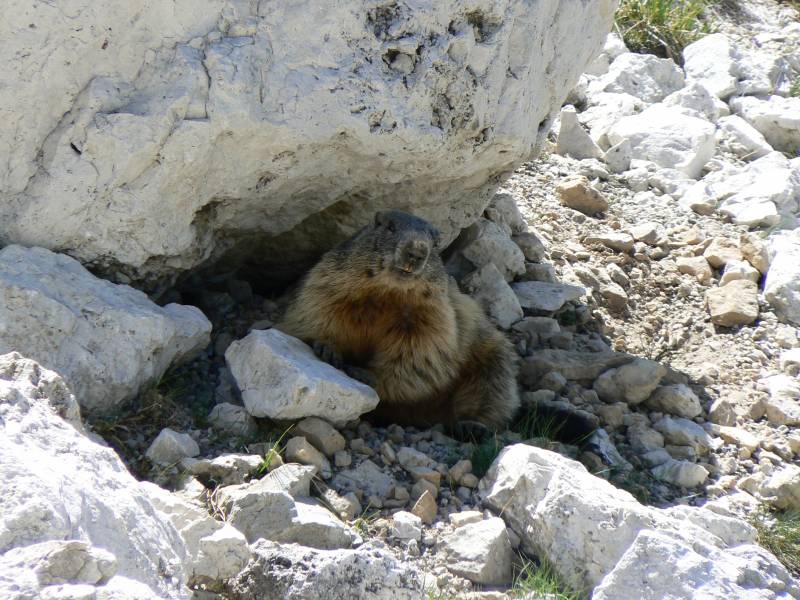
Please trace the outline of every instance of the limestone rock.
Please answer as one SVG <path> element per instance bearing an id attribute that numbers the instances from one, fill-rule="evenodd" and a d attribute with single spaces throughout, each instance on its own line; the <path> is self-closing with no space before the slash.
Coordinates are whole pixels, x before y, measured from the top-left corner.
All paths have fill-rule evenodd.
<path id="1" fill-rule="evenodd" d="M 658 387 L 650 396 L 646 401 L 646 405 L 650 410 L 667 413 L 686 418 L 693 418 L 702 415 L 702 408 L 699 399 L 692 389 L 684 384 L 674 384 Z"/>
<path id="2" fill-rule="evenodd" d="M 692 275 L 702 284 L 708 283 L 713 278 L 713 272 L 706 258 L 702 256 L 695 256 L 691 257 L 679 257 L 676 261 L 677 266 L 680 273 Z"/>
<path id="3" fill-rule="evenodd" d="M 582 176 L 573 176 L 559 183 L 556 187 L 556 194 L 560 203 L 570 208 L 591 216 L 599 212 L 605 212 L 608 208 L 608 203 L 599 191 L 592 187 L 586 177 Z"/>
<path id="4" fill-rule="evenodd" d="M 764 284 L 764 296 L 781 319 L 800 327 L 800 239 L 787 241 L 773 245 L 773 255 Z"/>
<path id="5" fill-rule="evenodd" d="M 678 445 L 685 445 L 693 447 L 697 454 L 705 454 L 712 446 L 712 440 L 710 435 L 699 425 L 685 418 L 665 416 L 653 425 L 654 429 L 662 434 L 667 443 Z"/>
<path id="6" fill-rule="evenodd" d="M 294 462 L 315 467 L 323 478 L 330 478 L 332 474 L 331 466 L 328 459 L 302 436 L 296 436 L 289 439 L 286 446 L 285 459 L 290 462 Z"/>
<path id="7" fill-rule="evenodd" d="M 245 438 L 250 438 L 256 434 L 258 430 L 258 426 L 253 418 L 244 407 L 228 403 L 221 403 L 214 406 L 208 416 L 208 421 L 214 428 L 234 436 L 239 436 Z"/>
<path id="8" fill-rule="evenodd" d="M 795 510 L 800 508 L 800 466 L 793 464 L 786 464 L 771 474 L 761 485 L 758 491 L 761 496 L 775 507 L 779 509 L 786 509 Z"/>
<path id="9" fill-rule="evenodd" d="M 647 104 L 635 96 L 625 93 L 611 93 L 601 92 L 592 94 L 587 100 L 587 108 L 577 116 L 582 124 L 590 129 L 590 137 L 602 148 L 608 150 L 615 145 L 610 142 L 607 136 L 609 130 L 621 117 L 637 114 L 646 108 Z M 631 150 L 629 145 L 627 151 Z"/>
<path id="10" fill-rule="evenodd" d="M 533 352 L 521 365 L 521 372 L 522 380 L 525 385 L 533 386 L 537 385 L 539 380 L 548 372 L 557 371 L 569 380 L 591 385 L 594 380 L 603 372 L 621 365 L 632 362 L 634 358 L 623 353 L 605 352 L 586 352 L 556 349 L 541 349 Z"/>
<path id="11" fill-rule="evenodd" d="M 121 271 L 140 281 L 176 274 L 219 256 L 234 244 L 228 259 L 256 255 L 269 266 L 299 271 L 308 261 L 369 222 L 376 209 L 397 208 L 398 201 L 438 226 L 450 239 L 484 209 L 502 175 L 543 144 L 551 122 L 570 86 L 599 51 L 613 19 L 614 0 L 581 4 L 510 2 L 474 7 L 457 0 L 384 8 L 354 0 L 330 6 L 308 6 L 285 0 L 263 5 L 210 0 L 146 7 L 133 2 L 77 0 L 64 12 L 17 1 L 4 7 L 0 30 L 6 56 L 25 56 L 0 77 L 0 113 L 15 115 L 0 126 L 5 161 L 0 173 L 0 239 L 64 250 L 106 272 Z M 77 15 L 83 32 L 104 31 L 97 43 L 77 42 L 73 32 Z M 16 37 L 21 22 L 36 24 Z"/>
<path id="12" fill-rule="evenodd" d="M 703 466 L 684 460 L 679 460 L 672 459 L 651 469 L 651 472 L 656 479 L 670 483 L 681 487 L 690 488 L 700 485 L 707 479 L 709 473 Z"/>
<path id="13" fill-rule="evenodd" d="M 766 416 L 773 425 L 783 425 L 796 426 L 800 425 L 800 385 L 796 378 L 782 374 L 778 374 L 763 379 L 759 382 L 768 388 L 769 396 L 765 403 Z"/>
<path id="14" fill-rule="evenodd" d="M 485 214 L 489 220 L 501 225 L 507 226 L 513 234 L 520 234 L 528 231 L 528 226 L 518 207 L 513 194 L 503 192 L 499 192 L 493 197 L 491 202 L 485 211 Z"/>
<path id="15" fill-rule="evenodd" d="M 414 505 L 411 512 L 422 520 L 422 522 L 429 525 L 433 523 L 437 513 L 437 505 L 433 496 L 429 491 L 425 491 L 419 498 Z"/>
<path id="16" fill-rule="evenodd" d="M 83 572 L 88 580 L 102 581 L 110 572 L 102 565 L 110 553 L 116 560 L 116 573 L 106 585 L 113 590 L 127 584 L 139 593 L 120 594 L 121 598 L 189 597 L 187 584 L 191 575 L 187 548 L 179 533 L 166 517 L 155 508 L 144 488 L 128 472 L 115 452 L 92 441 L 81 433 L 78 405 L 60 376 L 15 353 L 0 356 L 0 472 L 0 553 L 9 558 L 39 544 L 59 540 L 59 548 L 67 550 L 69 541 L 78 540 L 86 545 L 78 554 L 86 568 Z M 22 573 L 2 567 L 0 590 L 7 590 L 3 578 L 19 581 Z M 166 579 L 159 574 L 163 565 L 169 565 L 172 576 Z M 29 597 L 43 597 L 36 588 Z"/>
<path id="17" fill-rule="evenodd" d="M 464 278 L 462 285 L 481 305 L 491 320 L 501 327 L 506 329 L 523 317 L 523 310 L 516 295 L 493 263 L 489 263 Z"/>
<path id="18" fill-rule="evenodd" d="M 751 233 L 743 233 L 740 237 L 740 249 L 745 259 L 762 274 L 767 273 L 770 262 L 770 257 L 766 246 L 758 236 Z"/>
<path id="19" fill-rule="evenodd" d="M 541 263 L 547 256 L 547 249 L 544 243 L 538 235 L 532 231 L 529 231 L 512 236 L 512 240 L 522 251 L 526 261 L 537 263 Z"/>
<path id="20" fill-rule="evenodd" d="M 197 456 L 200 452 L 198 444 L 192 437 L 187 434 L 177 432 L 169 428 L 164 428 L 153 441 L 146 452 L 146 457 L 152 462 L 158 465 L 165 466 L 171 465 L 179 462 L 182 458 Z"/>
<path id="21" fill-rule="evenodd" d="M 423 575 L 411 564 L 400 561 L 392 552 L 379 542 L 367 542 L 356 549 L 318 550 L 295 544 L 279 544 L 265 540 L 259 540 L 252 547 L 256 558 L 231 582 L 232 597 L 237 600 L 305 600 L 312 598 L 331 600 L 417 600 L 425 595 Z"/>
<path id="22" fill-rule="evenodd" d="M 525 258 L 521 250 L 510 238 L 507 232 L 495 223 L 481 218 L 475 225 L 475 239 L 461 250 L 462 255 L 478 268 L 493 263 L 508 282 L 516 276 L 525 272 Z"/>
<path id="23" fill-rule="evenodd" d="M 745 160 L 752 160 L 760 158 L 770 153 L 774 150 L 769 144 L 761 133 L 746 121 L 737 115 L 731 115 L 719 119 L 718 123 L 717 140 L 720 146 Z"/>
<path id="24" fill-rule="evenodd" d="M 716 237 L 711 240 L 711 242 L 705 250 L 703 255 L 708 261 L 711 266 L 718 269 L 724 267 L 728 262 L 735 261 L 740 261 L 744 258 L 738 245 L 737 241 L 722 237 Z"/>
<path id="25" fill-rule="evenodd" d="M 577 114 L 574 106 L 566 106 L 561 110 L 560 119 L 560 125 L 556 145 L 556 153 L 563 156 L 569 156 L 575 159 L 579 160 L 587 158 L 599 158 L 603 157 L 603 151 L 599 148 L 580 124 L 577 119 Z"/>
<path id="26" fill-rule="evenodd" d="M 635 571 L 638 575 L 627 580 L 630 585 L 605 598 L 629 598 L 631 590 L 635 588 L 637 597 L 663 598 L 663 581 L 672 583 L 672 576 L 667 573 L 652 580 L 648 574 L 655 567 L 641 559 L 638 541 L 644 536 L 655 535 L 666 537 L 664 553 L 658 555 L 658 560 L 680 563 L 681 549 L 687 547 L 704 556 L 710 556 L 716 568 L 709 574 L 706 564 L 698 572 L 697 579 L 681 579 L 690 590 L 719 589 L 751 590 L 753 595 L 768 595 L 770 590 L 791 589 L 793 594 L 800 593 L 797 586 L 775 557 L 750 545 L 755 535 L 741 521 L 713 514 L 702 508 L 687 508 L 686 512 L 661 510 L 639 504 L 631 495 L 588 473 L 582 465 L 552 452 L 520 444 L 504 448 L 485 477 L 482 485 L 486 506 L 500 512 L 508 525 L 522 538 L 522 550 L 548 560 L 568 583 L 579 589 L 600 588 L 593 593 L 594 597 L 603 590 L 602 584 L 613 581 L 617 573 Z M 754 576 L 757 571 L 770 574 L 763 579 Z M 694 597 L 702 592 L 690 592 L 684 597 Z M 630 552 L 637 555 L 637 561 L 629 560 Z M 727 592 L 720 591 L 718 597 L 727 598 Z M 757 555 L 758 561 L 749 563 Z"/>
<path id="27" fill-rule="evenodd" d="M 800 144 L 800 98 L 790 97 L 770 96 L 764 100 L 750 96 L 745 96 L 732 99 L 730 103 L 732 109 L 762 134 L 766 140 L 774 149 L 785 152 L 794 152 Z"/>
<path id="28" fill-rule="evenodd" d="M 203 459 L 185 458 L 180 461 L 181 467 L 194 476 L 205 481 L 213 480 L 217 485 L 225 485 L 240 484 L 246 481 L 263 466 L 264 460 L 260 455 L 236 454 L 223 454 L 212 459 Z"/>
<path id="29" fill-rule="evenodd" d="M 585 244 L 601 244 L 614 250 L 620 252 L 629 252 L 633 247 L 634 242 L 633 238 L 629 233 L 609 231 L 607 232 L 594 233 L 587 236 L 583 240 Z"/>
<path id="30" fill-rule="evenodd" d="M 715 127 L 706 120 L 684 114 L 679 108 L 660 105 L 655 105 L 636 115 L 624 117 L 611 127 L 607 135 L 610 144 L 615 145 L 626 139 L 630 141 L 633 158 L 651 161 L 662 167 L 677 169 L 692 178 L 698 178 L 703 167 L 714 154 L 716 146 L 715 139 Z"/>
<path id="31" fill-rule="evenodd" d="M 746 280 L 758 284 L 761 278 L 760 272 L 748 263 L 749 262 L 733 260 L 726 263 L 720 281 L 720 286 L 724 286 L 733 281 L 742 280 Z"/>
<path id="32" fill-rule="evenodd" d="M 737 62 L 738 54 L 732 41 L 726 36 L 722 34 L 712 34 L 703 37 L 699 40 L 690 44 L 683 49 L 684 67 L 688 81 L 698 81 L 712 93 L 724 100 L 737 91 L 737 81 L 738 69 Z"/>
<path id="33" fill-rule="evenodd" d="M 586 294 L 585 288 L 569 284 L 540 282 L 536 281 L 525 281 L 511 284 L 512 289 L 516 294 L 522 308 L 526 309 L 553 312 L 559 310 L 566 302 L 580 298 Z"/>
<path id="34" fill-rule="evenodd" d="M 23 348 L 33 360 L 63 376 L 75 394 L 84 412 L 100 415 L 111 414 L 137 395 L 142 388 L 156 381 L 174 362 L 188 358 L 208 344 L 211 324 L 197 308 L 175 304 L 159 307 L 140 291 L 96 278 L 74 259 L 39 248 L 28 248 L 13 245 L 0 249 L 0 354 Z"/>
<path id="35" fill-rule="evenodd" d="M 711 122 L 717 122 L 719 115 L 719 109 L 716 103 L 717 99 L 713 97 L 705 86 L 697 82 L 693 82 L 667 96 L 661 103 L 667 106 L 675 106 L 680 107 L 685 114 L 705 119 Z"/>
<path id="36" fill-rule="evenodd" d="M 604 160 L 611 172 L 618 174 L 628 170 L 630 166 L 633 154 L 631 145 L 629 139 L 624 139 L 609 148 L 604 155 Z"/>
<path id="37" fill-rule="evenodd" d="M 666 59 L 661 59 L 649 54 L 626 53 L 617 57 L 611 65 L 608 72 L 590 84 L 589 93 L 604 92 L 629 94 L 648 103 L 659 102 L 671 93 L 680 89 L 684 86 L 684 74 L 674 61 Z"/>
<path id="38" fill-rule="evenodd" d="M 336 452 L 344 450 L 346 446 L 346 442 L 343 436 L 333 427 L 327 422 L 316 417 L 310 417 L 297 422 L 291 432 L 297 435 L 303 437 L 307 440 L 318 450 L 329 457 L 333 456 Z"/>
<path id="39" fill-rule="evenodd" d="M 282 419 L 292 419 L 314 416 L 323 418 L 337 425 L 341 425 L 374 408 L 378 402 L 378 396 L 373 389 L 348 377 L 344 373 L 317 359 L 311 349 L 301 341 L 276 330 L 272 329 L 264 331 L 253 331 L 241 340 L 233 342 L 225 353 L 227 363 L 240 390 L 246 408 L 252 416 Z"/>
<path id="40" fill-rule="evenodd" d="M 504 521 L 496 516 L 479 522 L 463 525 L 443 539 L 443 550 L 448 557 L 447 568 L 455 574 L 466 578 L 475 583 L 487 585 L 509 585 L 511 577 L 512 550 Z"/>
<path id="41" fill-rule="evenodd" d="M 638 404 L 646 400 L 659 384 L 661 380 L 667 372 L 665 367 L 659 363 L 645 359 L 638 358 L 630 363 L 614 369 L 610 369 L 601 374 L 595 382 L 593 388 L 603 400 L 609 402 L 624 401 L 630 404 Z"/>
<path id="42" fill-rule="evenodd" d="M 413 539 L 419 541 L 421 537 L 422 520 L 419 517 L 406 511 L 399 511 L 392 516 L 392 535 L 397 538 L 403 540 L 409 540 Z"/>
<path id="43" fill-rule="evenodd" d="M 361 490 L 366 497 L 374 495 L 384 499 L 388 496 L 395 484 L 394 479 L 382 470 L 371 460 L 365 460 L 355 468 L 337 472 L 332 480 L 332 484 L 338 489 L 345 489 L 351 491 Z"/>
<path id="44" fill-rule="evenodd" d="M 751 281 L 742 279 L 730 282 L 723 287 L 711 289 L 706 292 L 706 300 L 709 312 L 713 323 L 725 327 L 747 325 L 755 321 L 759 313 L 757 293 L 758 289 L 757 285 Z"/>

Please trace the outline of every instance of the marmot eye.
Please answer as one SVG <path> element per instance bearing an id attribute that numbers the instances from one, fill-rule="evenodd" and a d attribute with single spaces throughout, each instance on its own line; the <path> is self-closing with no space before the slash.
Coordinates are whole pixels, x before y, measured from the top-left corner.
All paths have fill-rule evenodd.
<path id="1" fill-rule="evenodd" d="M 390 221 L 391 222 L 388 222 L 386 226 L 389 231 L 391 232 L 395 232 L 396 228 L 394 222 Z"/>

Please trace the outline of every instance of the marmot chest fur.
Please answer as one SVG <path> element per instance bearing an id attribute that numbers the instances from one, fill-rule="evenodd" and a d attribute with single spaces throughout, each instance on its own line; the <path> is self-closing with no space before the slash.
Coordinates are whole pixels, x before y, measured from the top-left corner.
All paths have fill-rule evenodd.
<path id="1" fill-rule="evenodd" d="M 516 379 L 516 355 L 508 339 L 493 326 L 477 303 L 462 293 L 446 273 L 438 252 L 439 232 L 423 219 L 398 211 L 378 212 L 373 222 L 350 239 L 327 253 L 306 276 L 277 328 L 314 346 L 319 353 L 336 366 L 356 371 L 377 390 L 381 402 L 372 417 L 378 421 L 421 426 L 475 421 L 495 430 L 506 426 L 520 405 Z"/>

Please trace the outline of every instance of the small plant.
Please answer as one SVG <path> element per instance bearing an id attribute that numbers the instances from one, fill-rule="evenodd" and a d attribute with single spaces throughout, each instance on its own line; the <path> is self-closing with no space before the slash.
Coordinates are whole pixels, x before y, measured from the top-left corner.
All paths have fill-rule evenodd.
<path id="1" fill-rule="evenodd" d="M 278 456 L 279 459 L 285 449 L 285 445 L 283 445 L 283 440 L 292 428 L 293 424 L 286 428 L 277 439 L 270 446 L 265 453 L 262 463 L 259 467 L 257 472 L 260 478 L 268 473 L 272 464 Z"/>
<path id="2" fill-rule="evenodd" d="M 653 54 L 674 60 L 677 64 L 682 64 L 682 52 L 685 47 L 710 32 L 710 27 L 701 19 L 707 4 L 706 0 L 621 0 L 615 16 L 615 28 L 629 49 L 634 52 Z"/>
<path id="3" fill-rule="evenodd" d="M 800 510 L 769 514 L 757 514 L 750 520 L 757 531 L 757 542 L 775 555 L 782 564 L 796 577 L 800 577 Z"/>
<path id="4" fill-rule="evenodd" d="M 368 505 L 357 518 L 353 521 L 352 526 L 359 534 L 365 537 L 369 535 L 369 528 L 380 515 L 380 511 L 374 509 L 369 513 L 371 507 Z"/>
<path id="5" fill-rule="evenodd" d="M 479 443 L 475 445 L 471 457 L 473 472 L 479 478 L 484 476 L 505 445 L 498 436 L 494 435 L 485 439 Z"/>
<path id="6" fill-rule="evenodd" d="M 546 598 L 550 600 L 579 600 L 582 596 L 571 589 L 548 563 L 543 561 L 538 565 L 533 561 L 521 556 L 521 566 L 515 575 L 512 587 L 507 594 L 513 598 Z"/>
<path id="7" fill-rule="evenodd" d="M 798 76 L 793 82 L 790 87 L 789 92 L 790 97 L 800 97 L 800 76 Z"/>

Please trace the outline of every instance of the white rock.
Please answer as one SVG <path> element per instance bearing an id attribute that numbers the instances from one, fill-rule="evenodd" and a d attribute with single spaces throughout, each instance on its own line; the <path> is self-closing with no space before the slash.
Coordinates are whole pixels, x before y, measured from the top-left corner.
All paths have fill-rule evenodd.
<path id="1" fill-rule="evenodd" d="M 74 392 L 85 413 L 110 414 L 136 396 L 143 387 L 156 381 L 174 361 L 188 358 L 208 344 L 211 324 L 197 308 L 172 304 L 161 308 L 140 291 L 96 278 L 72 258 L 40 248 L 26 248 L 13 245 L 0 249 L 0 354 L 23 349 L 34 360 L 60 374 Z"/>
<path id="2" fill-rule="evenodd" d="M 778 374 L 763 379 L 758 382 L 765 386 L 769 393 L 769 397 L 765 402 L 766 417 L 773 425 L 785 425 L 796 426 L 800 425 L 800 383 L 796 378 L 783 374 Z"/>
<path id="3" fill-rule="evenodd" d="M 656 389 L 645 402 L 646 406 L 651 410 L 659 412 L 665 412 L 682 417 L 693 418 L 702 414 L 702 408 L 699 399 L 692 389 L 684 384 L 675 384 L 662 386 Z"/>
<path id="4" fill-rule="evenodd" d="M 769 589 L 791 589 L 794 595 L 797 587 L 781 564 L 766 551 L 756 550 L 748 544 L 740 545 L 742 538 L 752 542 L 752 530 L 740 522 L 739 530 L 745 537 L 736 534 L 735 520 L 722 524 L 707 509 L 687 508 L 686 512 L 661 510 L 640 505 L 631 495 L 588 473 L 582 465 L 555 453 L 518 443 L 505 448 L 487 473 L 482 484 L 487 507 L 500 512 L 507 523 L 522 539 L 522 549 L 550 562 L 567 582 L 577 589 L 592 589 L 623 572 L 640 569 L 634 583 L 603 598 L 629 598 L 632 589 L 637 597 L 652 598 L 672 597 L 661 593 L 666 585 L 674 585 L 671 573 L 651 578 L 652 565 L 642 560 L 630 561 L 630 554 L 640 555 L 639 539 L 648 534 L 667 537 L 664 555 L 658 554 L 659 561 L 676 560 L 684 545 L 712 558 L 717 570 L 710 573 L 705 566 L 698 571 L 697 580 L 685 578 L 681 580 L 693 589 L 728 589 L 731 578 L 752 591 L 754 597 L 769 597 Z M 738 557 L 746 553 L 751 556 L 758 551 L 759 560 L 750 566 Z M 771 574 L 763 580 L 753 575 L 756 571 Z M 697 597 L 701 591 L 675 597 Z M 747 573 L 741 580 L 736 577 L 741 573 Z"/>
<path id="5" fill-rule="evenodd" d="M 515 197 L 511 193 L 505 192 L 498 192 L 492 199 L 490 204 L 485 211 L 486 216 L 492 221 L 498 224 L 507 226 L 513 234 L 519 234 L 528 231 L 528 226 L 517 205 Z"/>
<path id="6" fill-rule="evenodd" d="M 714 154 L 716 146 L 714 125 L 702 119 L 686 115 L 679 108 L 672 106 L 655 105 L 636 115 L 624 117 L 611 126 L 607 133 L 608 142 L 615 146 L 627 138 L 631 145 L 633 158 L 651 161 L 662 167 L 678 169 L 694 179 L 698 178 L 703 167 Z"/>
<path id="7" fill-rule="evenodd" d="M 687 84 L 687 86 L 672 93 L 662 100 L 662 104 L 669 106 L 676 106 L 681 108 L 685 114 L 707 120 L 716 123 L 719 117 L 719 109 L 713 97 L 705 86 L 697 82 Z"/>
<path id="8" fill-rule="evenodd" d="M 392 535 L 397 538 L 403 540 L 420 540 L 422 532 L 422 522 L 420 518 L 407 511 L 399 511 L 392 516 Z"/>
<path id="9" fill-rule="evenodd" d="M 443 550 L 447 556 L 447 568 L 453 573 L 476 583 L 487 585 L 508 585 L 511 581 L 512 550 L 504 521 L 496 516 L 476 523 L 471 523 L 461 526 L 442 540 Z"/>
<path id="10" fill-rule="evenodd" d="M 753 544 L 737 546 L 727 551 L 720 551 L 702 542 L 693 543 L 682 540 L 675 534 L 647 530 L 640 532 L 615 567 L 592 592 L 593 600 L 628 600 L 631 590 L 646 590 L 649 598 L 759 598 L 796 597 L 800 591 L 787 570 L 766 550 Z"/>
<path id="11" fill-rule="evenodd" d="M 296 436 L 289 439 L 286 445 L 285 457 L 288 462 L 294 462 L 315 467 L 317 471 L 323 478 L 327 479 L 331 477 L 332 473 L 330 462 L 326 456 L 318 450 L 302 436 Z"/>
<path id="12" fill-rule="evenodd" d="M 716 175 L 717 180 L 711 182 L 709 193 L 716 198 L 724 200 L 720 206 L 720 211 L 732 217 L 735 223 L 751 226 L 763 224 L 772 226 L 780 222 L 780 214 L 793 214 L 797 212 L 800 199 L 800 175 L 788 159 L 778 152 L 773 152 L 751 163 L 744 169 L 735 173 L 723 172 Z"/>
<path id="13" fill-rule="evenodd" d="M 579 160 L 587 158 L 602 158 L 603 152 L 595 143 L 589 135 L 578 122 L 576 110 L 573 106 L 566 106 L 561 110 L 560 119 L 560 125 L 556 145 L 556 153 L 563 156 L 568 156 Z"/>
<path id="14" fill-rule="evenodd" d="M 511 239 L 509 233 L 497 224 L 485 219 L 481 219 L 474 225 L 476 238 L 461 251 L 462 255 L 476 267 L 480 268 L 488 264 L 494 264 L 507 281 L 511 281 L 515 276 L 525 272 L 525 258 L 521 250 Z"/>
<path id="15" fill-rule="evenodd" d="M 789 240 L 785 243 L 772 245 L 773 256 L 764 283 L 764 298 L 771 304 L 780 319 L 800 327 L 800 238 L 793 241 Z"/>
<path id="16" fill-rule="evenodd" d="M 523 308 L 551 312 L 559 310 L 566 302 L 578 299 L 586 294 L 586 289 L 580 286 L 568 284 L 531 281 L 513 283 L 511 287 Z"/>
<path id="17" fill-rule="evenodd" d="M 652 468 L 651 472 L 656 479 L 687 488 L 695 487 L 702 484 L 707 478 L 709 473 L 703 466 L 683 460 L 670 459 L 666 462 Z"/>
<path id="18" fill-rule="evenodd" d="M 339 426 L 374 408 L 378 402 L 377 393 L 371 388 L 348 377 L 344 373 L 317 359 L 312 350 L 301 341 L 276 330 L 272 329 L 264 331 L 253 331 L 244 338 L 231 344 L 225 354 L 229 368 L 241 392 L 245 406 L 252 416 L 279 419 L 296 419 L 311 416 L 321 417 Z"/>
<path id="19" fill-rule="evenodd" d="M 594 383 L 593 388 L 604 401 L 611 402 L 623 401 L 629 404 L 637 404 L 646 400 L 659 384 L 661 380 L 667 372 L 665 367 L 659 363 L 638 357 L 633 362 L 614 369 L 610 369 L 602 373 Z"/>
<path id="20" fill-rule="evenodd" d="M 784 509 L 795 510 L 800 508 L 800 466 L 793 464 L 786 464 L 771 474 L 759 487 L 758 492 L 759 496 L 777 508 L 782 510 Z"/>
<path id="21" fill-rule="evenodd" d="M 610 66 L 608 73 L 600 77 L 589 85 L 589 93 L 594 94 L 599 92 L 622 93 L 629 94 L 647 103 L 659 102 L 671 93 L 682 88 L 684 84 L 684 74 L 674 61 L 666 59 L 661 59 L 649 54 L 626 53 L 618 56 Z"/>
<path id="22" fill-rule="evenodd" d="M 106 271 L 121 269 L 137 279 L 177 273 L 221 255 L 236 238 L 269 237 L 272 250 L 257 254 L 285 267 L 301 256 L 301 247 L 316 255 L 367 223 L 376 209 L 396 207 L 398 184 L 405 186 L 406 206 L 440 227 L 451 239 L 484 208 L 496 185 L 484 185 L 541 145 L 568 89 L 600 49 L 613 19 L 614 0 L 569 4 L 515 0 L 475 8 L 460 0 L 430 1 L 394 10 L 355 0 L 328 6 L 307 6 L 288 0 L 261 6 L 213 0 L 185 0 L 153 7 L 122 1 L 75 0 L 65 12 L 16 0 L 5 4 L 0 24 L 4 56 L 25 56 L 0 74 L 0 113 L 9 115 L 0 126 L 3 160 L 0 181 L 0 239 L 66 250 Z M 325 213 L 324 225 L 308 217 L 335 204 L 343 210 Z M 91 41 L 75 37 L 75 19 L 79 17 L 82 35 L 98 31 Z M 24 20 L 25 36 L 17 36 Z"/>
<path id="23" fill-rule="evenodd" d="M 206 480 L 213 480 L 218 485 L 241 484 L 247 480 L 263 466 L 264 460 L 260 455 L 234 454 L 223 454 L 212 459 L 203 459 L 185 458 L 180 461 L 181 467 L 194 476 Z"/>
<path id="24" fill-rule="evenodd" d="M 665 441 L 670 444 L 692 446 L 698 454 L 705 454 L 714 445 L 710 436 L 701 426 L 694 422 L 684 418 L 676 418 L 668 416 L 664 416 L 652 426 L 653 428 L 664 436 Z"/>
<path id="25" fill-rule="evenodd" d="M 382 470 L 373 462 L 366 459 L 355 468 L 338 472 L 334 476 L 332 483 L 335 488 L 351 491 L 361 490 L 367 498 L 373 495 L 382 498 L 387 498 L 395 484 L 393 477 Z"/>
<path id="26" fill-rule="evenodd" d="M 197 456 L 200 452 L 198 444 L 192 437 L 185 433 L 180 433 L 168 428 L 163 428 L 148 448 L 145 455 L 150 461 L 157 465 L 165 466 L 172 465 L 179 462 L 183 458 Z"/>
<path id="27" fill-rule="evenodd" d="M 491 320 L 501 327 L 506 329 L 523 317 L 523 311 L 517 296 L 492 262 L 473 272 L 462 280 L 462 285 L 481 305 Z"/>
<path id="28" fill-rule="evenodd" d="M 251 557 L 245 536 L 232 526 L 221 522 L 211 517 L 205 509 L 193 505 L 149 482 L 143 482 L 142 486 L 157 509 L 168 517 L 183 539 L 190 556 L 189 565 L 192 574 L 190 582 L 195 585 L 219 582 L 229 579 L 241 571 Z"/>
<path id="29" fill-rule="evenodd" d="M 777 150 L 785 152 L 795 152 L 800 145 L 800 98 L 785 98 L 778 96 L 770 96 L 764 100 L 750 96 L 745 96 L 731 100 L 730 104 L 732 109 L 762 134 L 770 145 Z"/>
<path id="30" fill-rule="evenodd" d="M 780 368 L 785 374 L 796 376 L 800 373 L 800 348 L 793 348 L 780 353 L 779 364 Z"/>
<path id="31" fill-rule="evenodd" d="M 310 417 L 297 422 L 292 430 L 293 434 L 304 437 L 318 450 L 329 457 L 333 456 L 336 452 L 344 450 L 346 446 L 346 440 L 338 431 L 327 422 L 316 417 Z"/>
<path id="32" fill-rule="evenodd" d="M 25 547 L 55 540 L 79 540 L 94 548 L 101 548 L 116 558 L 116 574 L 108 584 L 119 578 L 132 582 L 130 588 L 141 590 L 141 598 L 157 597 L 188 598 L 189 558 L 183 539 L 167 518 L 156 510 L 144 489 L 128 472 L 115 452 L 90 440 L 82 434 L 77 403 L 60 377 L 15 353 L 0 356 L 0 488 L 0 553 L 23 552 Z M 166 579 L 159 574 L 164 566 L 168 566 L 172 576 Z M 4 575 L 14 579 L 14 574 L 0 568 Z M 31 597 L 44 597 L 36 592 Z"/>
<path id="33" fill-rule="evenodd" d="M 707 35 L 685 47 L 683 51 L 685 73 L 688 81 L 698 81 L 713 94 L 722 99 L 726 99 L 737 91 L 737 76 L 739 71 L 737 62 L 738 54 L 732 41 L 726 36 L 722 34 Z"/>
<path id="34" fill-rule="evenodd" d="M 604 155 L 604 160 L 611 172 L 618 174 L 628 170 L 633 156 L 632 148 L 629 139 L 623 139 L 623 140 L 609 148 Z"/>
<path id="35" fill-rule="evenodd" d="M 252 547 L 256 558 L 229 584 L 236 598 L 279 598 L 283 600 L 306 600 L 310 598 L 337 600 L 418 600 L 426 595 L 424 588 L 424 577 L 413 564 L 400 561 L 391 550 L 377 542 L 367 542 L 356 549 L 318 550 L 295 544 L 279 544 L 265 540 L 259 540 Z"/>
<path id="36" fill-rule="evenodd" d="M 753 160 L 768 154 L 774 150 L 769 144 L 761 133 L 746 121 L 737 115 L 728 116 L 718 119 L 717 142 L 722 148 L 745 160 Z"/>
<path id="37" fill-rule="evenodd" d="M 755 283 L 759 282 L 761 278 L 761 273 L 746 261 L 731 260 L 725 264 L 720 281 L 719 285 L 723 286 L 733 281 L 740 280 L 746 280 Z"/>
<path id="38" fill-rule="evenodd" d="M 482 521 L 484 517 L 482 512 L 473 510 L 471 511 L 463 511 L 455 513 L 451 513 L 449 516 L 450 523 L 457 528 L 472 523 L 476 523 Z"/>
<path id="39" fill-rule="evenodd" d="M 625 94 L 600 92 L 592 95 L 587 101 L 588 107 L 578 115 L 579 122 L 590 129 L 590 136 L 601 149 L 609 149 L 612 145 L 609 141 L 607 135 L 610 128 L 623 117 L 640 113 L 646 108 L 647 104 L 638 98 L 629 94 Z"/>
<path id="40" fill-rule="evenodd" d="M 246 438 L 250 438 L 256 434 L 258 430 L 257 424 L 253 418 L 244 407 L 228 403 L 221 403 L 214 406 L 208 416 L 208 421 L 214 428 L 232 435 Z"/>

